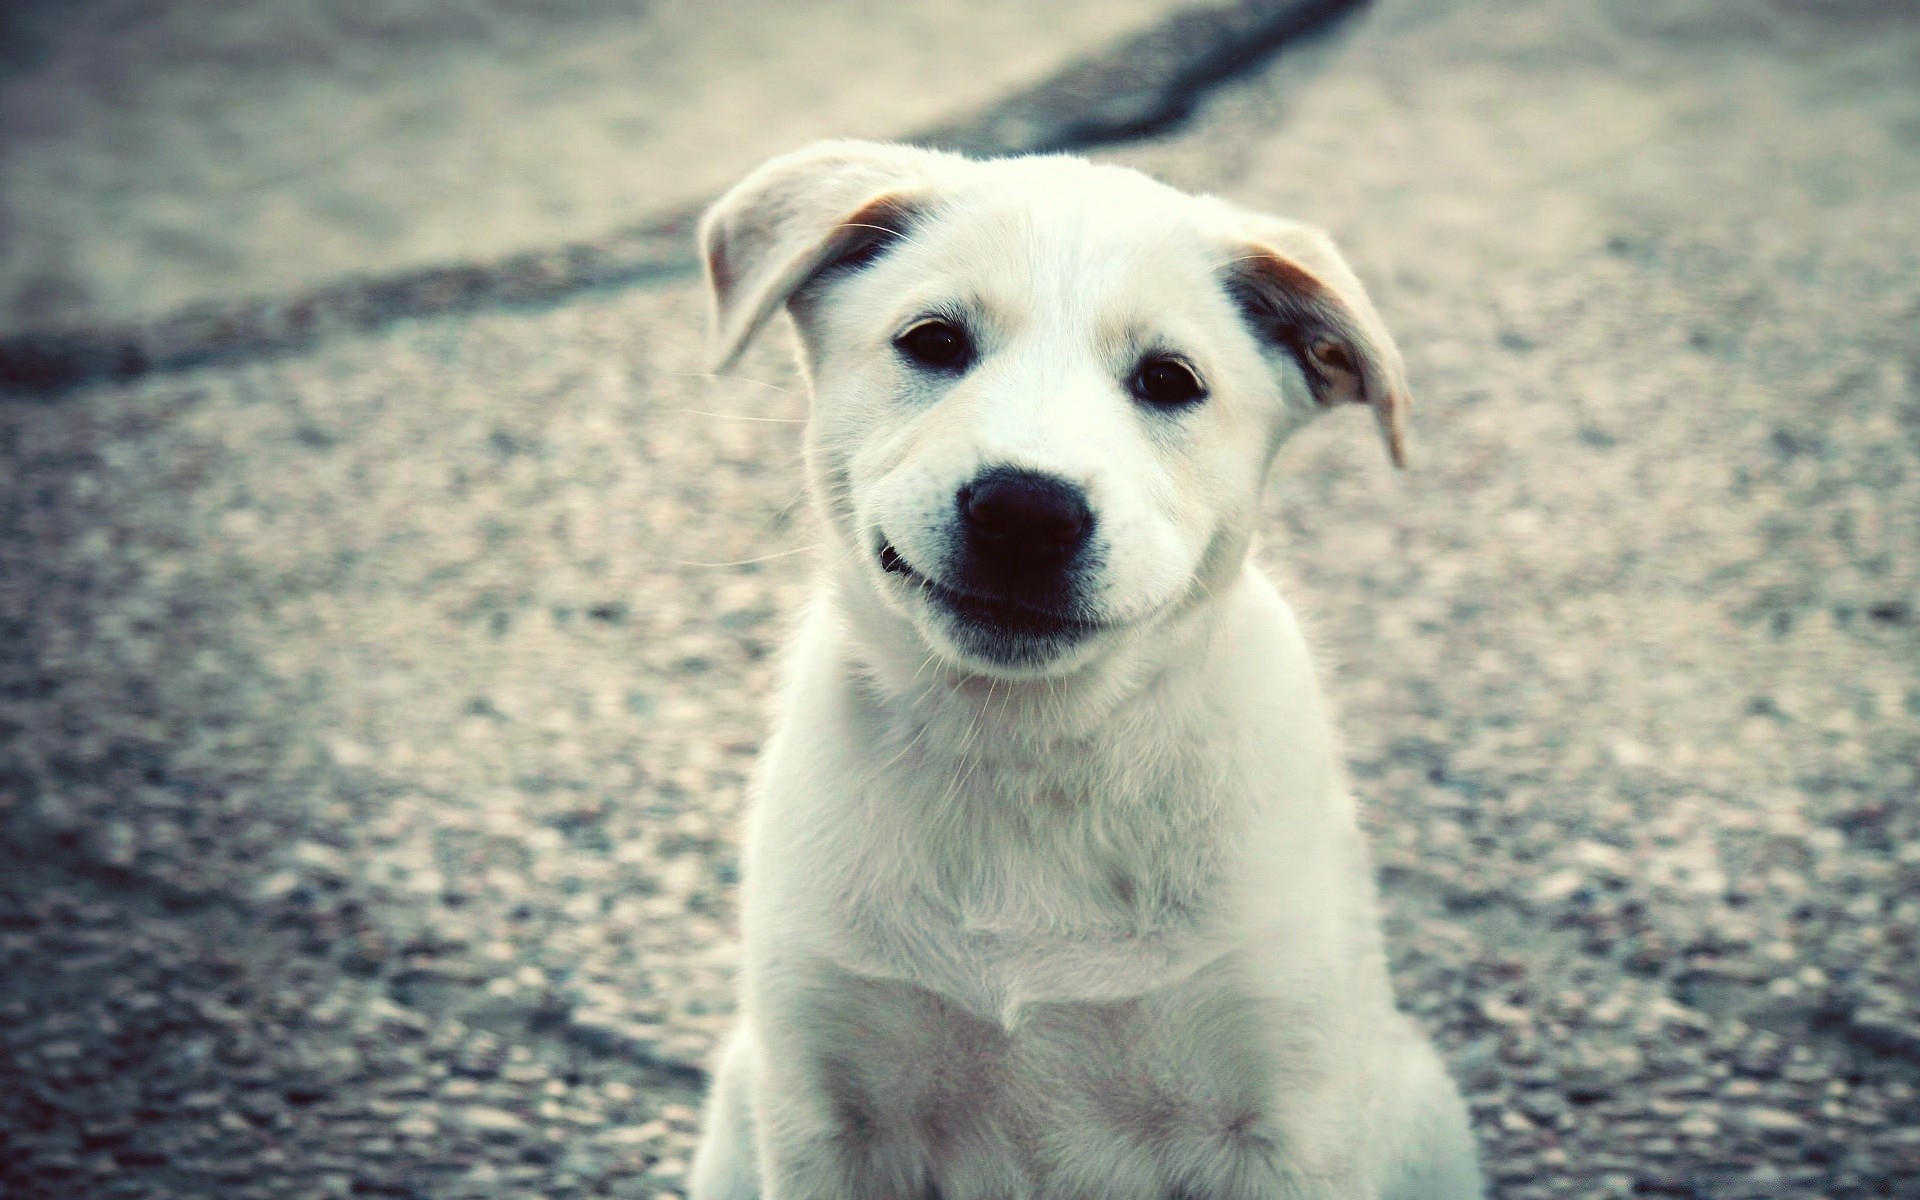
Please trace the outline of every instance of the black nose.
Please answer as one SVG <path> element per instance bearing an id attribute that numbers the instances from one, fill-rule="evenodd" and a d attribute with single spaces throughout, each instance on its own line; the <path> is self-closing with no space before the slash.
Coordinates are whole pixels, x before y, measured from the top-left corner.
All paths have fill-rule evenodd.
<path id="1" fill-rule="evenodd" d="M 1055 478 L 1016 469 L 997 469 L 981 475 L 958 492 L 957 503 L 966 534 L 967 550 L 980 561 L 1017 569 L 1057 570 L 1071 560 L 1088 538 L 1093 521 L 1080 488 Z"/>

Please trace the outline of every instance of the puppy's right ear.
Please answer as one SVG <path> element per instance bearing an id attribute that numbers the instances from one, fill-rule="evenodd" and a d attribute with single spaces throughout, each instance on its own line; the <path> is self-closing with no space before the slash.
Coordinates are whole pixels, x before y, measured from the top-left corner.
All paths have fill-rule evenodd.
<path id="1" fill-rule="evenodd" d="M 1240 214 L 1234 232 L 1241 239 L 1228 266 L 1230 286 L 1265 335 L 1288 347 L 1306 377 L 1315 399 L 1326 407 L 1346 402 L 1366 403 L 1373 411 L 1393 464 L 1406 466 L 1405 425 L 1411 401 L 1399 352 L 1354 272 L 1329 237 L 1319 229 L 1292 221 L 1234 210 Z"/>
<path id="2" fill-rule="evenodd" d="M 717 369 L 725 370 L 737 360 L 753 336 L 792 294 L 822 269 L 866 255 L 886 239 L 902 236 L 927 194 L 932 171 L 955 156 L 900 145 L 829 140 L 768 161 L 727 192 L 703 216 L 698 235 L 710 291 Z"/>

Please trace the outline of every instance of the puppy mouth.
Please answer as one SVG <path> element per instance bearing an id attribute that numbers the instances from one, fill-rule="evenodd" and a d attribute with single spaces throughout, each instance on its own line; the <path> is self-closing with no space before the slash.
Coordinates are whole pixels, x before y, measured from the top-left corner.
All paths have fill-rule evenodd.
<path id="1" fill-rule="evenodd" d="M 949 614 L 968 625 L 1014 639 L 1077 639 L 1099 631 L 1101 624 L 1057 608 L 1011 597 L 994 597 L 959 589 L 935 580 L 910 565 L 890 543 L 882 542 L 877 551 L 878 562 L 884 572 L 899 576 Z"/>

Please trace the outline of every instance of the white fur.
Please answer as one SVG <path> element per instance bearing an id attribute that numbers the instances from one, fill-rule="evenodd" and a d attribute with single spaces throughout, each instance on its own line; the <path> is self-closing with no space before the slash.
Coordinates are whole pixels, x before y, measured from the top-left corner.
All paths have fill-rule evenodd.
<path id="1" fill-rule="evenodd" d="M 814 505 L 833 539 L 813 602 L 790 651 L 780 717 L 761 766 L 746 836 L 741 1022 L 719 1066 L 691 1186 L 694 1200 L 1120 1198 L 1465 1200 L 1482 1192 L 1463 1108 L 1430 1045 L 1394 1007 L 1377 928 L 1372 875 L 1305 644 L 1285 601 L 1247 559 L 1266 478 L 1280 443 L 1322 405 L 1306 393 L 1373 404 L 1396 451 L 1405 398 L 1396 355 L 1358 285 L 1320 234 L 1071 158 L 979 162 L 900 147 L 831 142 L 770 163 L 718 203 L 703 229 L 722 335 L 736 346 L 781 302 L 794 314 L 815 396 L 807 452 Z M 876 555 L 883 542 L 932 579 L 951 546 L 955 492 L 983 468 L 1011 464 L 1078 484 L 1095 518 L 1086 605 L 1097 634 L 1004 655 Z M 962 311 L 980 346 L 977 364 L 958 377 L 919 370 L 892 347 L 901 330 L 928 311 Z M 1283 258 L 1277 312 L 1305 314 L 1307 349 L 1274 341 L 1224 286 L 1261 253 Z M 1207 383 L 1206 400 L 1178 412 L 1156 411 L 1127 392 L 1127 375 L 1145 352 L 1181 354 Z M 913 214 L 874 262 L 836 270 L 822 251 L 877 196 Z"/>

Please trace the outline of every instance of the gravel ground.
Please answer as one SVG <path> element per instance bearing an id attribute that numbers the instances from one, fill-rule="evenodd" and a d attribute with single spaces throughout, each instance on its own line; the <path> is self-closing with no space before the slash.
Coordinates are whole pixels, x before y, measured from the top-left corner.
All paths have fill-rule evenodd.
<path id="1" fill-rule="evenodd" d="M 1403 996 L 1437 1034 L 1464 1086 L 1502 1199 L 1920 1197 L 1920 140 L 1920 23 L 1893 4 L 1546 3 L 1382 3 L 1307 84 L 1278 67 L 1229 88 L 1183 133 L 1111 157 L 1334 227 L 1400 333 L 1418 395 L 1414 474 L 1391 478 L 1361 417 L 1323 422 L 1289 452 L 1264 551 L 1316 632 L 1381 865 Z M 731 382 L 701 375 L 699 296 L 681 283 L 536 311 L 414 323 L 293 357 L 0 406 L 0 1190 L 10 1197 L 669 1196 L 683 1174 L 706 1057 L 729 1016 L 737 819 L 786 618 L 805 586 L 809 526 L 798 496 L 795 379 L 771 346 Z"/>

